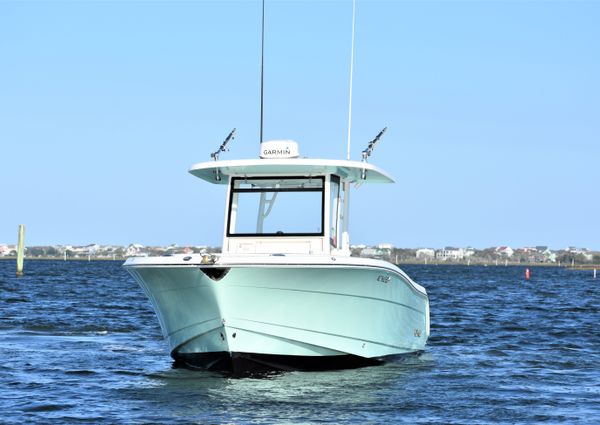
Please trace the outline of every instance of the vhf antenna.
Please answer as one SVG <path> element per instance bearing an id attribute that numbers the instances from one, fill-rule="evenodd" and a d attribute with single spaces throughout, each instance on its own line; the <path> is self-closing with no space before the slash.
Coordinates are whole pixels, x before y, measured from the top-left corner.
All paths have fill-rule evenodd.
<path id="1" fill-rule="evenodd" d="M 349 95 L 348 118 L 348 123 L 347 146 L 347 160 L 350 160 L 351 129 L 352 125 L 352 99 L 353 77 L 354 58 L 355 32 L 356 0 L 353 0 L 352 19 L 352 33 L 351 54 L 350 65 L 349 88 Z"/>
<path id="2" fill-rule="evenodd" d="M 374 148 L 377 143 L 381 138 L 387 130 L 387 127 L 384 127 L 377 135 L 374 139 L 370 141 L 367 147 L 367 148 L 362 151 L 362 161 L 366 163 L 368 158 L 371 155 Z M 362 169 L 361 173 L 361 177 L 364 181 L 366 178 L 367 171 L 366 169 Z"/>
<path id="3" fill-rule="evenodd" d="M 264 99 L 264 46 L 265 24 L 265 0 L 262 0 L 262 20 L 261 43 L 261 70 L 260 93 L 260 142 L 262 145 L 263 139 L 263 121 Z"/>
<path id="4" fill-rule="evenodd" d="M 227 147 L 228 143 L 234 139 L 235 138 L 236 128 L 234 128 L 229 134 L 227 137 L 218 149 L 210 155 L 213 160 L 217 161 L 221 152 L 223 152 L 228 151 Z"/>

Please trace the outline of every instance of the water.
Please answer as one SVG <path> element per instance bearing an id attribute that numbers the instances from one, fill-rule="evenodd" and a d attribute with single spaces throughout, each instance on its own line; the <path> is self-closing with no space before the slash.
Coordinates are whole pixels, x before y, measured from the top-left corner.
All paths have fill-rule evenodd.
<path id="1" fill-rule="evenodd" d="M 315 373 L 293 372 L 262 378 L 231 379 L 218 374 L 174 369 L 153 312 L 143 293 L 117 262 L 26 261 L 26 276 L 16 280 L 14 261 L 0 261 L 0 410 L 2 423 L 44 422 L 131 423 L 411 423 L 477 424 L 520 423 L 600 423 L 600 279 L 594 280 L 591 271 L 574 271 L 557 268 L 532 268 L 532 281 L 524 282 L 524 267 L 404 266 L 405 271 L 429 290 L 431 305 L 432 334 L 426 354 L 412 361 L 354 370 Z"/>

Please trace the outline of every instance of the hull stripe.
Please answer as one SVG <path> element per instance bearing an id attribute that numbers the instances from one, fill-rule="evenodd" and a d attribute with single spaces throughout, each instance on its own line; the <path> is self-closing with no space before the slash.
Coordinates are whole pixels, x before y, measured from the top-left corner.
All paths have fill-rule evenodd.
<path id="1" fill-rule="evenodd" d="M 239 318 L 231 318 L 237 320 L 265 325 L 273 326 L 281 328 L 297 330 L 312 333 L 343 338 L 358 341 L 364 342 L 376 345 L 389 347 L 391 348 L 403 350 L 407 352 L 413 351 L 416 349 L 387 344 L 370 340 L 362 339 L 355 338 L 343 335 L 332 333 L 319 331 L 303 328 L 285 325 L 281 325 L 272 323 Z M 251 332 L 256 332 L 251 329 L 244 329 L 237 326 L 235 328 Z M 262 333 L 261 331 L 256 333 Z"/>
<path id="2" fill-rule="evenodd" d="M 229 284 L 228 287 L 234 287 L 251 288 L 258 289 L 277 290 L 293 292 L 308 293 L 331 295 L 346 297 L 365 299 L 384 302 L 387 303 L 407 308 L 408 309 L 420 314 L 424 314 L 424 312 L 417 309 L 408 305 L 385 299 L 367 296 L 348 294 L 332 292 L 309 290 L 298 289 L 278 288 L 270 287 L 252 286 Z"/>

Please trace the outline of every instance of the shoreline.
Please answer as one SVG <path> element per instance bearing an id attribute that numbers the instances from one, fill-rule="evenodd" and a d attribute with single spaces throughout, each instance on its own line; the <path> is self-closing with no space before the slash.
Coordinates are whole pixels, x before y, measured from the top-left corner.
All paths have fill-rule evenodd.
<path id="1" fill-rule="evenodd" d="M 476 261 L 472 262 L 462 261 L 427 261 L 429 262 L 421 261 L 401 260 L 397 262 L 389 262 L 398 266 L 405 265 L 449 266 L 460 266 L 499 267 L 516 267 L 520 266 L 527 267 L 558 267 L 573 270 L 600 270 L 600 264 L 584 264 L 578 263 L 572 264 L 563 264 L 539 262 L 494 262 Z M 118 262 L 122 262 L 126 261 L 128 257 L 107 258 L 103 257 L 77 258 L 69 258 L 65 259 L 61 257 L 35 257 L 31 258 L 25 257 L 25 261 L 51 261 L 74 262 L 111 261 Z M 0 257 L 0 261 L 16 261 L 17 256 Z M 372 257 L 363 257 L 367 259 Z"/>

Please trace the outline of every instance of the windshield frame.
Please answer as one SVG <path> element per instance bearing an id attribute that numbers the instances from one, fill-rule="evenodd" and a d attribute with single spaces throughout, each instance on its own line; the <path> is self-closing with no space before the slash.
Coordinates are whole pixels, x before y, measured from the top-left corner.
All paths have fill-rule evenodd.
<path id="1" fill-rule="evenodd" d="M 244 177 L 231 177 L 230 182 L 226 229 L 226 236 L 229 237 L 318 237 L 325 237 L 325 192 L 326 180 L 325 176 L 297 176 L 266 176 Z M 244 193 L 251 193 L 253 192 L 257 193 L 302 192 L 321 192 L 321 197 L 320 232 L 304 232 L 266 233 L 245 233 L 231 232 L 233 201 L 235 194 Z M 254 188 L 236 188 L 236 181 L 269 180 L 308 180 L 306 179 L 321 180 L 321 188 Z"/>

